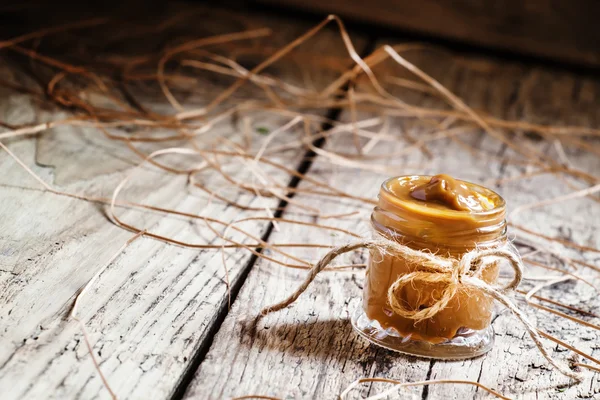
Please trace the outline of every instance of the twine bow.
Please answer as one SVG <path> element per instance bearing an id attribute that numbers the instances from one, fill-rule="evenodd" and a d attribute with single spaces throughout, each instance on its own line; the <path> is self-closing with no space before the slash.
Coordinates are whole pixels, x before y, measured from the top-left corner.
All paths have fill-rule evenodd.
<path id="1" fill-rule="evenodd" d="M 401 254 L 407 261 L 419 265 L 419 270 L 401 276 L 388 288 L 388 302 L 393 311 L 400 316 L 418 321 L 430 318 L 445 308 L 461 288 L 473 288 L 480 289 L 482 284 L 497 292 L 502 293 L 515 289 L 521 281 L 523 272 L 521 259 L 511 249 L 512 245 L 508 244 L 503 248 L 494 248 L 482 250 L 474 250 L 465 254 L 459 259 L 440 257 L 427 252 L 417 251 L 389 240 L 385 244 Z M 405 285 L 419 280 L 424 283 L 437 283 L 446 285 L 440 299 L 430 306 L 416 310 L 408 309 L 403 302 L 399 301 L 397 295 Z M 514 275 L 512 281 L 501 287 L 491 286 L 480 278 L 483 271 L 488 267 L 496 263 L 498 258 L 508 260 L 514 271 Z M 382 240 L 379 240 L 368 246 L 370 248 L 375 247 L 381 249 Z"/>
<path id="2" fill-rule="evenodd" d="M 523 263 L 510 243 L 501 246 L 484 249 L 476 249 L 466 253 L 460 259 L 441 257 L 428 252 L 416 250 L 379 235 L 377 239 L 348 244 L 332 249 L 312 268 L 304 282 L 286 299 L 262 310 L 262 315 L 281 310 L 294 302 L 307 288 L 317 275 L 338 256 L 362 248 L 375 249 L 383 253 L 396 254 L 409 262 L 419 265 L 419 270 L 401 276 L 388 288 L 388 302 L 393 311 L 400 316 L 418 321 L 431 318 L 446 307 L 460 289 L 476 289 L 491 297 L 509 309 L 522 323 L 546 360 L 564 375 L 577 381 L 581 381 L 582 377 L 567 366 L 555 361 L 544 346 L 537 329 L 506 294 L 517 287 L 521 281 L 523 273 Z M 441 297 L 431 305 L 423 309 L 415 310 L 408 308 L 398 300 L 396 294 L 407 284 L 415 281 L 446 284 Z M 514 272 L 513 280 L 503 286 L 492 285 L 481 279 L 481 272 L 500 259 L 508 261 Z"/>

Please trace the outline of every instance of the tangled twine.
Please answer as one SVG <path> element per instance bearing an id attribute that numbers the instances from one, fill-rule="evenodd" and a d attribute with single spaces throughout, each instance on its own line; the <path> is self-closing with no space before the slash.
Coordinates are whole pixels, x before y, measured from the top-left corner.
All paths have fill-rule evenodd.
<path id="1" fill-rule="evenodd" d="M 393 311 L 399 316 L 412 319 L 417 322 L 432 317 L 445 308 L 460 289 L 476 289 L 498 301 L 510 310 L 522 323 L 545 359 L 564 375 L 578 382 L 582 381 L 582 376 L 564 365 L 554 360 L 543 344 L 538 330 L 506 294 L 515 289 L 521 281 L 523 273 L 523 263 L 511 243 L 485 249 L 476 249 L 466 253 L 460 259 L 438 256 L 428 252 L 416 250 L 380 235 L 375 239 L 348 244 L 332 249 L 311 269 L 306 279 L 287 299 L 263 309 L 261 314 L 265 315 L 285 308 L 291 304 L 303 293 L 318 274 L 340 255 L 362 248 L 395 254 L 409 262 L 419 266 L 419 270 L 401 276 L 388 288 L 388 302 Z M 407 283 L 417 281 L 428 283 L 441 283 L 446 285 L 441 297 L 431 306 L 417 310 L 408 308 L 398 300 L 396 295 Z M 514 271 L 514 278 L 504 286 L 491 285 L 480 278 L 485 269 L 498 261 L 498 259 L 506 259 Z"/>

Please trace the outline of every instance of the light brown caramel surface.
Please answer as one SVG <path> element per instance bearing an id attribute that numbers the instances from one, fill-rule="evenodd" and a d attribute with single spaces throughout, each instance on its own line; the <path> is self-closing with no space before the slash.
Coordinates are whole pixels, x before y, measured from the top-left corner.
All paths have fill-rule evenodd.
<path id="1" fill-rule="evenodd" d="M 426 183 L 420 183 L 419 180 L 413 181 L 414 186 L 409 189 L 411 197 L 418 200 L 423 201 L 426 206 L 439 205 L 444 208 L 460 211 L 474 212 L 475 211 L 483 211 L 491 208 L 489 200 L 480 195 L 469 187 L 467 183 L 462 183 L 445 174 L 441 174 L 433 177 Z M 398 194 L 403 194 L 400 190 Z M 406 189 L 411 186 L 405 186 Z"/>
<path id="2" fill-rule="evenodd" d="M 440 255 L 458 258 L 475 247 L 493 245 L 504 238 L 504 202 L 497 194 L 482 187 L 454 179 L 446 175 L 438 175 L 433 177 L 415 176 L 395 178 L 386 182 L 382 188 L 378 205 L 373 214 L 373 225 L 379 232 L 404 244 L 420 250 L 429 250 Z M 385 328 L 394 328 L 404 337 L 438 343 L 451 338 L 469 329 L 480 330 L 488 326 L 492 316 L 493 301 L 477 290 L 461 290 L 450 302 L 447 307 L 433 317 L 417 323 L 413 320 L 398 316 L 392 312 L 387 301 L 387 293 L 391 284 L 400 276 L 420 269 L 419 265 L 407 261 L 399 255 L 383 254 L 373 249 L 367 273 L 364 294 L 364 305 L 367 316 L 378 321 Z M 430 306 L 440 297 L 445 287 L 442 283 L 415 283 L 404 287 L 397 297 L 415 311 Z M 489 283 L 495 282 L 498 276 L 498 266 L 494 264 L 484 270 L 481 278 Z"/>

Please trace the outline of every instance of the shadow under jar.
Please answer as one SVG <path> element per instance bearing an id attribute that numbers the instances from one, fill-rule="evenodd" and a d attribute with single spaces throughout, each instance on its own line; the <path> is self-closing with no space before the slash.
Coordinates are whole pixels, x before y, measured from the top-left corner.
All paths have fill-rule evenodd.
<path id="1" fill-rule="evenodd" d="M 434 176 L 402 176 L 389 179 L 382 184 L 378 204 L 372 213 L 371 222 L 376 233 L 413 249 L 432 253 L 438 256 L 459 259 L 470 250 L 502 247 L 512 249 L 506 238 L 505 202 L 498 194 L 482 186 L 454 179 L 446 175 Z M 494 335 L 491 325 L 494 307 L 494 300 L 477 289 L 461 287 L 444 308 L 431 317 L 420 321 L 396 314 L 388 302 L 388 292 L 391 285 L 402 275 L 423 270 L 422 266 L 400 255 L 373 249 L 370 254 L 363 294 L 363 307 L 358 309 L 352 320 L 355 330 L 369 341 L 392 350 L 424 357 L 443 359 L 461 359 L 479 356 L 492 348 Z M 393 292 L 397 301 L 410 310 L 423 310 L 435 304 L 442 296 L 447 283 L 429 282 L 416 280 Z M 500 260 L 487 263 L 479 278 L 491 285 L 495 284 L 499 274 Z"/>

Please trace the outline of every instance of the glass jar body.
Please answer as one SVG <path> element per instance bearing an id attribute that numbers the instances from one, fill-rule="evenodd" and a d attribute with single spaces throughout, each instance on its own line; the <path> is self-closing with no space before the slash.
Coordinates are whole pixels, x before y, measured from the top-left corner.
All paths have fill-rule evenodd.
<path id="1" fill-rule="evenodd" d="M 477 289 L 471 288 L 460 288 L 454 297 L 448 302 L 447 306 L 429 318 L 419 321 L 396 314 L 389 305 L 388 292 L 391 285 L 401 276 L 422 270 L 422 266 L 401 255 L 374 249 L 370 253 L 363 290 L 363 301 L 353 318 L 353 327 L 363 336 L 374 343 L 392 350 L 417 356 L 440 359 L 462 359 L 475 357 L 484 354 L 493 347 L 494 335 L 491 324 L 494 314 L 494 300 Z M 415 281 L 402 288 L 395 296 L 410 310 L 419 310 L 431 306 L 440 299 L 445 288 L 445 283 L 435 283 Z M 464 246 L 461 250 L 455 247 L 451 249 L 437 246 L 425 248 L 415 243 L 402 243 L 416 250 L 432 251 L 437 254 L 458 259 L 475 247 Z M 500 261 L 489 262 L 481 272 L 480 279 L 491 285 L 496 284 L 499 275 Z M 503 248 L 507 243 L 505 235 L 486 245 Z M 401 239 L 396 235 L 395 240 Z"/>
<path id="2" fill-rule="evenodd" d="M 443 309 L 430 318 L 420 321 L 398 315 L 393 312 L 388 302 L 388 292 L 391 285 L 401 276 L 422 270 L 421 265 L 400 255 L 373 249 L 370 253 L 370 257 L 367 268 L 363 292 L 363 309 L 368 318 L 377 321 L 383 329 L 394 329 L 403 337 L 412 340 L 426 341 L 433 344 L 441 343 L 465 335 L 488 328 L 493 316 L 494 300 L 477 289 L 462 287 Z M 395 297 L 411 310 L 419 310 L 433 306 L 441 297 L 446 285 L 445 283 L 416 281 L 403 287 Z M 473 250 L 474 246 L 455 246 L 451 248 L 437 245 L 424 248 L 418 244 L 408 242 L 406 239 L 396 234 L 394 238 L 417 250 L 426 250 L 438 255 L 459 259 L 467 252 Z M 482 270 L 480 279 L 491 285 L 496 284 L 499 273 L 499 262 L 491 262 Z M 486 246 L 501 247 L 506 243 L 506 236 L 501 236 Z M 391 236 L 387 228 L 385 232 L 377 232 L 376 235 Z"/>

